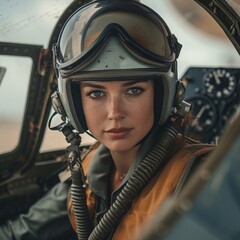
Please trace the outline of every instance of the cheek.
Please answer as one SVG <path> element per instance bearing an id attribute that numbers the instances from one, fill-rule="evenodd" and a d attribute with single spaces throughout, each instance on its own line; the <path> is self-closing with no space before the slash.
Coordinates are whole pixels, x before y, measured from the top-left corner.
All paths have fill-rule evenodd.
<path id="1" fill-rule="evenodd" d="M 98 127 L 100 123 L 103 122 L 104 116 L 104 111 L 102 108 L 102 106 L 97 106 L 93 105 L 87 101 L 85 102 L 83 102 L 83 110 L 86 122 L 88 128 L 92 133 L 98 129 L 100 128 L 96 128 L 97 125 Z"/>
<path id="2" fill-rule="evenodd" d="M 145 111 L 145 115 L 144 115 L 145 117 L 146 125 L 151 128 L 153 126 L 154 122 L 154 112 L 152 104 L 151 106 L 146 107 Z"/>
<path id="3" fill-rule="evenodd" d="M 149 98 L 145 98 L 144 101 L 141 102 L 141 104 L 139 104 L 138 111 L 136 111 L 135 117 L 135 121 L 140 123 L 142 127 L 150 130 L 153 125 L 154 121 L 154 115 L 153 100 L 152 96 L 149 96 Z"/>
<path id="4" fill-rule="evenodd" d="M 85 118 L 86 124 L 88 129 L 90 130 L 90 126 L 92 125 L 91 120 L 95 118 L 92 117 L 94 113 L 94 110 L 90 105 L 88 101 L 85 97 L 81 97 L 81 100 L 83 112 Z"/>
<path id="5" fill-rule="evenodd" d="M 86 122 L 88 126 L 88 128 L 91 124 L 96 118 L 95 116 L 96 116 L 98 112 L 95 112 L 94 108 L 90 106 L 87 104 L 83 104 L 83 111 L 85 116 Z"/>

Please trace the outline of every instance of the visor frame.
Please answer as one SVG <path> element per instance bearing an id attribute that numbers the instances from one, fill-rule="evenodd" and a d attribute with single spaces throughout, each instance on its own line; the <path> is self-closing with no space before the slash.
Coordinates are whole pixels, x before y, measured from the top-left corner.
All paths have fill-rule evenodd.
<path id="1" fill-rule="evenodd" d="M 94 43 L 88 49 L 83 51 L 79 56 L 70 60 L 66 62 L 62 62 L 60 57 L 61 53 L 60 45 L 60 41 L 68 21 L 66 23 L 58 39 L 57 43 L 53 48 L 56 69 L 58 69 L 62 73 L 66 73 L 77 66 L 82 65 L 83 63 L 84 67 L 94 54 L 104 45 L 104 41 L 113 33 L 118 35 L 118 36 L 126 46 L 136 52 L 140 52 L 146 59 L 150 59 L 154 65 L 168 63 L 173 63 L 178 56 L 181 46 L 178 42 L 175 36 L 173 35 L 163 19 L 158 15 L 153 14 L 147 6 L 140 4 L 136 2 L 132 2 L 127 4 L 133 6 L 136 4 L 138 5 L 137 9 L 139 13 L 142 12 L 146 14 L 146 10 L 151 13 L 151 18 L 161 19 L 160 25 L 165 29 L 168 34 L 168 38 L 169 48 L 171 51 L 171 56 L 160 56 L 144 48 L 134 41 L 123 27 L 118 24 L 108 24 L 98 37 Z M 116 7 L 114 4 L 121 2 L 115 0 L 113 4 L 109 3 L 108 2 L 109 8 L 114 8 L 115 11 L 118 7 L 122 11 L 122 3 Z M 92 2 L 87 5 L 88 7 L 92 4 L 92 8 L 99 3 L 97 2 Z M 71 15 L 72 16 L 78 13 L 81 13 L 81 8 Z M 101 8 L 93 14 L 99 14 L 97 13 L 102 10 Z"/>

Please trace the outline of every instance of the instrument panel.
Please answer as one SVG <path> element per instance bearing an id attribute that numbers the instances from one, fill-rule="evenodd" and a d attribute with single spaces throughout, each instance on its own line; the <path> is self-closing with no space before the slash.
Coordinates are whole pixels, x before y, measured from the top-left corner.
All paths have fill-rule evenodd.
<path id="1" fill-rule="evenodd" d="M 205 143 L 211 143 L 218 144 L 219 139 L 226 125 L 236 111 L 239 111 L 240 105 L 240 69 L 236 68 L 203 68 L 193 67 L 188 69 L 181 79 L 186 87 L 185 101 L 186 101 L 192 104 L 191 115 L 192 115 L 191 120 L 186 129 L 186 135 L 192 137 Z"/>

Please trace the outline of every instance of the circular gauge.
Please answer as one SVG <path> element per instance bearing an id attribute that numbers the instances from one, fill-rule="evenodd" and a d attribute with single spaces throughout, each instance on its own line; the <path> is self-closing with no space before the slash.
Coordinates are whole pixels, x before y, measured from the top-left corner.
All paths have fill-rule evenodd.
<path id="1" fill-rule="evenodd" d="M 217 70 L 212 70 L 206 73 L 204 77 L 204 82 L 207 95 L 214 98 L 225 98 L 230 97 L 233 93 L 237 85 L 237 81 L 234 75 L 229 71 L 225 69 L 215 69 Z"/>
<path id="2" fill-rule="evenodd" d="M 215 107 L 211 101 L 208 98 L 200 96 L 198 96 L 190 98 L 186 101 L 192 104 L 192 110 L 191 110 L 193 117 L 193 119 L 188 129 L 189 132 L 201 133 L 205 133 L 211 131 L 209 130 L 213 130 L 216 122 L 217 116 L 217 111 Z"/>
<path id="3" fill-rule="evenodd" d="M 223 127 L 225 127 L 226 123 L 229 121 L 230 121 L 234 114 L 235 113 L 238 111 L 240 111 L 240 105 L 238 104 L 234 105 L 233 105 L 228 108 L 227 109 L 223 114 L 221 118 L 221 122 Z"/>

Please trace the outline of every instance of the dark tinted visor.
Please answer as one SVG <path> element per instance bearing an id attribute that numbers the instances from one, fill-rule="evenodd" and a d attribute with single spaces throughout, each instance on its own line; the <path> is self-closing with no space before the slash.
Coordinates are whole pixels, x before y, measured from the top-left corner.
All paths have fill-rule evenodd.
<path id="1" fill-rule="evenodd" d="M 132 50 L 147 58 L 148 57 L 155 62 L 166 63 L 171 63 L 176 59 L 175 48 L 176 43 L 178 44 L 176 40 L 161 17 L 144 5 L 134 1 L 130 2 L 124 1 L 104 1 L 100 2 L 93 2 L 80 9 L 72 15 L 64 27 L 58 41 L 56 52 L 56 56 L 59 67 L 61 69 L 68 67 L 82 59 L 85 59 L 93 54 L 100 46 L 104 42 L 104 38 L 109 35 L 109 32 L 113 32 L 118 33 L 124 43 Z"/>

